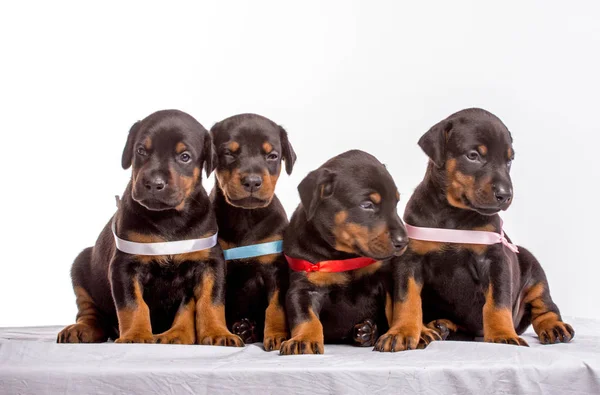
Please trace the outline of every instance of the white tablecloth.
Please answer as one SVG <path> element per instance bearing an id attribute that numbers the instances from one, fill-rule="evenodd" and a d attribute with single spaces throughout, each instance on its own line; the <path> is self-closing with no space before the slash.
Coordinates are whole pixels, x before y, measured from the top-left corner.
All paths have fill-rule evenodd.
<path id="1" fill-rule="evenodd" d="M 325 355 L 281 356 L 276 352 L 266 353 L 259 344 L 238 348 L 203 346 L 105 344 L 74 345 L 54 343 L 59 327 L 0 328 L 0 394 L 128 394 L 132 393 L 155 394 L 292 394 L 362 393 L 503 394 L 515 393 L 600 394 L 600 320 L 570 319 L 577 335 L 572 343 L 541 346 L 531 329 L 524 336 L 531 348 L 475 342 L 435 342 L 426 349 L 391 354 L 374 352 L 370 349 L 338 345 L 325 345 Z"/>

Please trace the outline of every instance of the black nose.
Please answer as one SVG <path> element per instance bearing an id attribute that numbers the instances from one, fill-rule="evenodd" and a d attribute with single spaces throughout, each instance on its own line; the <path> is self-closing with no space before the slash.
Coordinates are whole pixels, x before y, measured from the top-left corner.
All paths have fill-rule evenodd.
<path id="1" fill-rule="evenodd" d="M 249 192 L 253 192 L 261 188 L 262 182 L 262 177 L 258 175 L 249 175 L 242 178 L 241 182 L 245 190 Z"/>
<path id="2" fill-rule="evenodd" d="M 395 249 L 399 251 L 401 250 L 408 245 L 409 240 L 406 236 L 402 235 L 394 235 L 396 236 L 392 236 L 392 243 Z"/>
<path id="3" fill-rule="evenodd" d="M 512 191 L 510 187 L 505 185 L 499 184 L 501 185 L 493 185 L 493 189 L 496 199 L 500 204 L 504 204 L 509 203 L 512 198 Z"/>
<path id="4" fill-rule="evenodd" d="M 158 176 L 155 177 L 151 179 L 147 179 L 144 183 L 145 188 L 149 191 L 154 192 L 160 192 L 164 190 L 166 186 L 166 182 L 162 177 Z"/>

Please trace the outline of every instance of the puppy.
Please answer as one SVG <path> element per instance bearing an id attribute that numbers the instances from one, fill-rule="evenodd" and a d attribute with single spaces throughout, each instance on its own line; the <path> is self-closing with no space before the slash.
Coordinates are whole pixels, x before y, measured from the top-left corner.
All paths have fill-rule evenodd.
<path id="1" fill-rule="evenodd" d="M 284 252 L 290 263 L 301 261 L 307 268 L 303 271 L 292 271 L 286 299 L 287 314 L 292 338 L 282 344 L 280 354 L 320 354 L 324 352 L 324 343 L 342 343 L 355 341 L 355 323 L 372 319 L 378 327 L 386 329 L 392 317 L 392 288 L 389 258 L 402 254 L 407 248 L 408 240 L 404 226 L 396 211 L 399 195 L 393 179 L 385 168 L 374 156 L 354 149 L 333 158 L 317 169 L 308 174 L 298 187 L 301 203 L 294 213 L 284 236 Z M 329 272 L 332 259 L 341 271 Z M 361 268 L 362 262 L 372 263 Z"/>
<path id="2" fill-rule="evenodd" d="M 77 323 L 64 328 L 58 335 L 58 343 L 79 343 L 102 342 L 112 337 L 118 343 L 144 343 L 201 344 L 243 346 L 241 339 L 228 331 L 225 324 L 224 297 L 225 264 L 219 244 L 196 252 L 168 255 L 136 255 L 123 252 L 117 248 L 111 225 L 114 226 L 116 236 L 129 242 L 150 243 L 208 238 L 217 232 L 217 226 L 210 202 L 201 182 L 201 170 L 204 165 L 207 175 L 211 173 L 215 158 L 209 133 L 191 115 L 175 110 L 158 111 L 134 124 L 129 133 L 122 157 L 123 169 L 133 166 L 132 176 L 113 219 L 103 229 L 94 247 L 85 249 L 75 260 L 71 272 L 78 310 Z"/>
<path id="3" fill-rule="evenodd" d="M 218 157 L 216 172 L 216 182 L 211 195 L 219 228 L 219 242 L 224 250 L 281 240 L 288 221 L 285 211 L 274 191 L 284 161 L 287 174 L 291 174 L 296 159 L 296 155 L 283 128 L 270 120 L 256 114 L 241 114 L 226 119 L 214 125 L 211 132 Z M 282 341 L 288 338 L 288 333 L 283 305 L 288 278 L 287 263 L 280 252 L 239 259 L 228 260 L 226 284 L 226 314 L 228 326 L 247 343 L 262 341 L 266 351 L 279 350 Z"/>
<path id="4" fill-rule="evenodd" d="M 502 243 L 488 245 L 480 244 L 441 243 L 411 238 L 407 252 L 395 267 L 394 321 L 391 330 L 376 343 L 378 348 L 394 351 L 415 348 L 421 324 L 419 316 L 403 314 L 408 309 L 419 310 L 422 302 L 425 321 L 441 317 L 451 319 L 466 336 L 483 336 L 486 342 L 528 345 L 519 335 L 532 323 L 541 343 L 568 342 L 573 338 L 574 332 L 571 326 L 563 322 L 558 308 L 552 300 L 544 271 L 532 254 L 523 247 L 518 247 L 518 254 Z M 415 227 L 487 231 L 501 234 L 503 225 L 497 212 L 509 208 L 513 197 L 513 188 L 509 172 L 514 155 L 511 134 L 501 120 L 483 109 L 468 109 L 456 113 L 432 127 L 418 142 L 430 159 L 425 177 L 407 204 L 404 218 L 407 224 Z M 388 345 L 390 340 L 394 341 L 392 348 Z"/>

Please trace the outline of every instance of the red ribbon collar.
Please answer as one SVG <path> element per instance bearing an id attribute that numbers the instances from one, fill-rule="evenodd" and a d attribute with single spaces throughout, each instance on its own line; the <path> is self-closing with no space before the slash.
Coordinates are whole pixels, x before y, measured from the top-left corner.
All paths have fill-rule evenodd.
<path id="1" fill-rule="evenodd" d="M 301 259 L 294 258 L 287 255 L 284 255 L 290 267 L 293 271 L 316 272 L 326 272 L 328 273 L 348 271 L 366 267 L 378 261 L 372 258 L 362 257 L 353 258 L 342 260 L 330 260 L 314 263 Z"/>

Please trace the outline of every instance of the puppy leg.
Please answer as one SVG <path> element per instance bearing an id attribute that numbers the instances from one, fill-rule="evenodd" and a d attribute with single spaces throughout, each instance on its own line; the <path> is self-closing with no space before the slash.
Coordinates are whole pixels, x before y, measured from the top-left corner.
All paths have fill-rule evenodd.
<path id="1" fill-rule="evenodd" d="M 319 310 L 314 306 L 319 306 L 321 297 L 310 283 L 306 279 L 306 273 L 292 273 L 294 277 L 304 276 L 304 279 L 300 278 L 292 279 L 290 288 L 286 297 L 286 303 L 288 318 L 291 329 L 291 338 L 281 344 L 280 355 L 309 354 L 324 354 L 324 338 L 323 327 L 318 317 Z"/>
<path id="2" fill-rule="evenodd" d="M 92 248 L 88 248 L 79 254 L 72 266 L 71 273 L 78 311 L 75 324 L 67 326 L 57 335 L 57 343 L 94 343 L 107 341 L 108 335 L 103 323 L 104 319 L 102 314 L 83 285 L 86 273 L 89 273 L 89 268 L 91 257 Z"/>
<path id="3" fill-rule="evenodd" d="M 289 338 L 289 334 L 287 328 L 285 311 L 280 300 L 280 290 L 277 289 L 270 293 L 269 304 L 266 310 L 265 321 L 264 338 L 263 343 L 265 351 L 269 351 L 280 350 L 282 342 Z"/>
<path id="4" fill-rule="evenodd" d="M 391 352 L 416 349 L 419 343 L 423 329 L 423 321 L 421 294 L 422 284 L 416 279 L 412 273 L 400 273 L 398 270 L 395 274 L 396 280 L 395 300 L 392 308 L 393 312 L 389 330 L 377 340 L 374 350 L 379 351 L 391 351 Z"/>
<path id="5" fill-rule="evenodd" d="M 135 262 L 124 260 L 116 260 L 111 265 L 111 284 L 113 296 L 116 305 L 119 328 L 119 338 L 115 340 L 115 343 L 154 343 L 154 340 L 151 327 L 149 307 L 143 299 L 143 294 L 142 287 L 135 273 Z"/>
<path id="6" fill-rule="evenodd" d="M 529 266 L 530 270 L 530 276 L 529 285 L 525 289 L 523 300 L 525 308 L 528 312 L 527 319 L 530 319 L 534 329 L 539 339 L 542 344 L 550 344 L 562 342 L 570 342 L 573 338 L 575 333 L 571 325 L 563 322 L 558 308 L 551 298 L 548 283 L 544 271 L 535 257 L 526 249 L 519 247 L 520 253 L 518 256 L 521 266 Z M 523 324 L 529 324 L 529 322 Z"/>
<path id="7" fill-rule="evenodd" d="M 203 271 L 199 286 L 195 289 L 196 317 L 196 340 L 198 344 L 241 347 L 245 344 L 239 336 L 234 335 L 228 330 L 226 326 L 224 302 L 224 262 L 219 262 L 211 269 L 207 268 Z M 221 270 L 217 271 L 219 267 Z"/>
<path id="8" fill-rule="evenodd" d="M 175 317 L 171 328 L 161 334 L 153 336 L 156 343 L 169 344 L 195 344 L 195 301 L 193 298 L 186 301 L 183 301 Z"/>
<path id="9" fill-rule="evenodd" d="M 508 261 L 502 250 L 502 246 L 497 246 L 495 253 L 491 254 L 492 263 L 490 265 L 489 284 L 485 293 L 485 303 L 483 307 L 483 324 L 484 340 L 487 342 L 529 346 L 526 342 L 517 335 L 513 320 L 512 302 L 513 300 L 512 290 L 513 286 L 512 271 L 513 265 Z"/>

